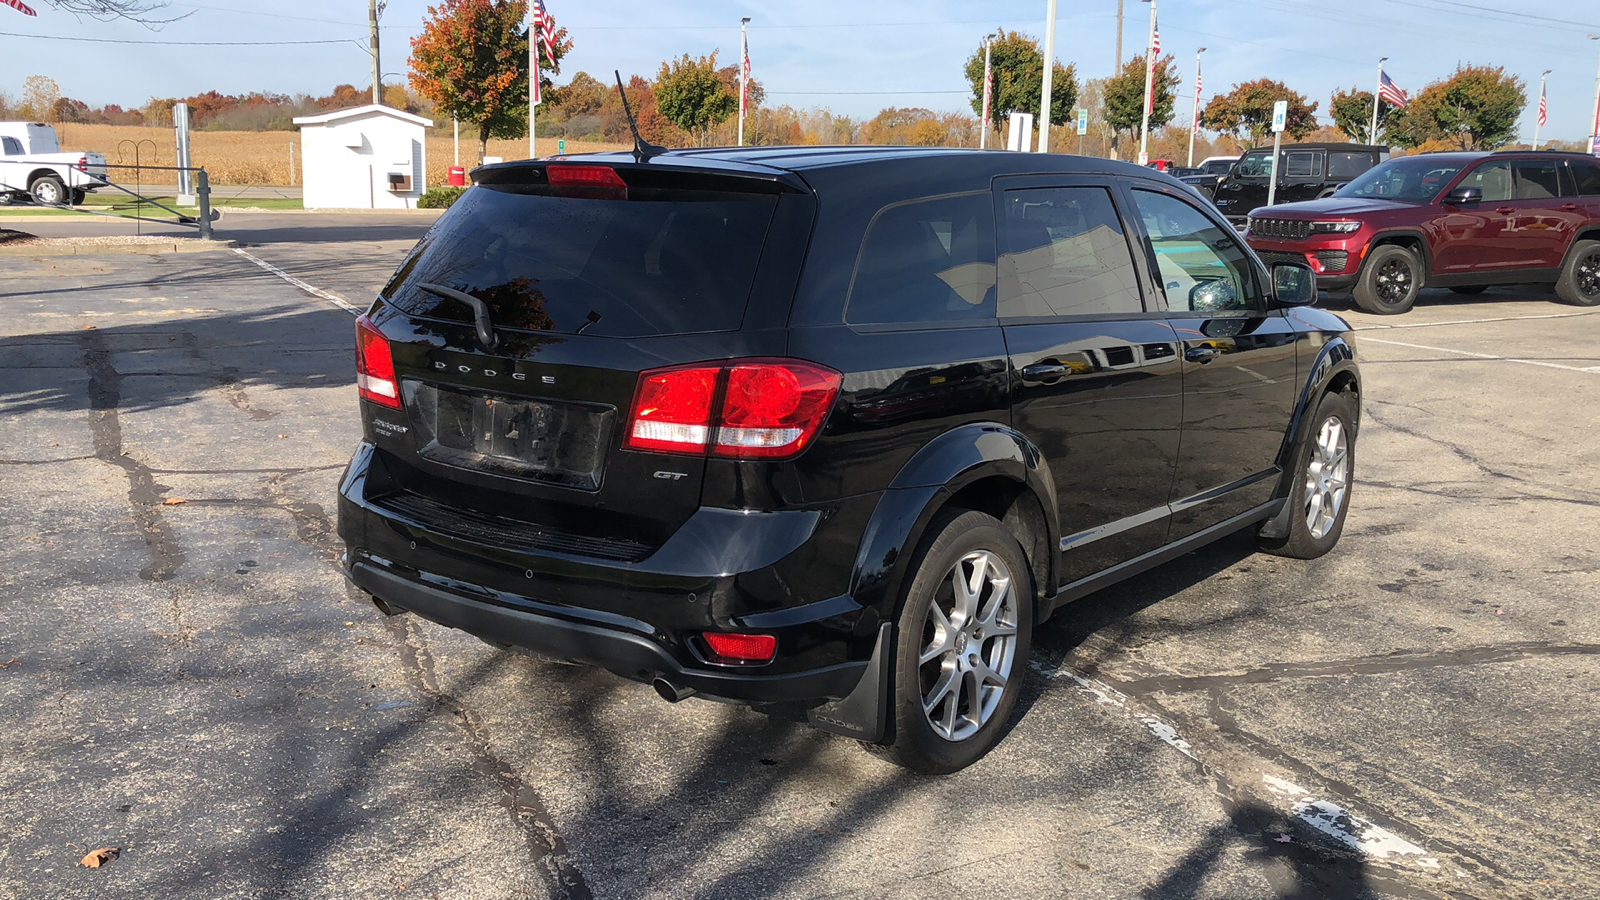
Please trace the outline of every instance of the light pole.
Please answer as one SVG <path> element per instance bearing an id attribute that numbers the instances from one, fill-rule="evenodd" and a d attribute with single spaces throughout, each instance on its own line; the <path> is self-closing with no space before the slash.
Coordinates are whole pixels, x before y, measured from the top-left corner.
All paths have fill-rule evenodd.
<path id="1" fill-rule="evenodd" d="M 1195 70 L 1196 74 L 1195 83 L 1195 90 L 1187 166 L 1192 168 L 1194 161 L 1194 149 L 1195 139 L 1199 129 L 1198 120 L 1201 82 L 1200 65 L 1200 55 L 1206 51 L 1207 47 L 1199 47 L 1196 52 Z"/>
<path id="2" fill-rule="evenodd" d="M 984 81 L 982 99 L 982 120 L 980 128 L 980 149 L 986 149 L 986 142 L 987 134 L 990 129 L 992 97 L 992 78 L 991 49 L 994 36 L 986 34 L 984 38 Z"/>
<path id="3" fill-rule="evenodd" d="M 1148 164 L 1148 147 L 1149 125 L 1153 102 L 1153 81 L 1155 61 L 1154 44 L 1155 44 L 1157 7 L 1156 0 L 1141 0 L 1151 4 L 1150 25 L 1146 48 L 1146 77 L 1145 92 L 1138 164 L 1142 166 Z"/>
<path id="4" fill-rule="evenodd" d="M 743 147 L 744 123 L 746 112 L 746 100 L 748 93 L 748 74 L 746 68 L 746 62 L 748 55 L 746 40 L 746 28 L 752 17 L 742 17 L 740 26 L 741 36 L 740 44 L 741 56 L 739 63 L 740 90 L 739 107 L 737 130 L 737 146 Z"/>
<path id="5" fill-rule="evenodd" d="M 1057 0 L 1047 0 L 1047 17 L 1045 25 L 1045 41 L 1043 51 L 1043 66 L 1039 140 L 1038 151 L 1042 153 L 1049 152 L 1050 114 L 1053 72 L 1056 15 L 1057 11 Z"/>
<path id="6" fill-rule="evenodd" d="M 1383 64 L 1388 58 L 1384 57 L 1378 61 L 1378 78 L 1375 88 L 1373 104 L 1373 111 L 1368 143 L 1375 145 L 1377 140 L 1378 115 L 1383 76 Z"/>
<path id="7" fill-rule="evenodd" d="M 1597 70 L 1595 111 L 1595 115 L 1590 137 L 1590 152 L 1594 153 L 1599 149 L 1595 136 L 1600 134 L 1600 70 Z M 1600 40 L 1600 34 L 1588 34 L 1587 38 L 1591 40 Z"/>
<path id="8" fill-rule="evenodd" d="M 1546 94 L 1546 78 L 1553 70 L 1548 69 L 1543 71 L 1541 75 L 1539 107 L 1536 115 L 1534 136 L 1531 149 L 1535 150 L 1539 149 L 1539 134 L 1545 116 L 1546 106 L 1545 98 Z"/>

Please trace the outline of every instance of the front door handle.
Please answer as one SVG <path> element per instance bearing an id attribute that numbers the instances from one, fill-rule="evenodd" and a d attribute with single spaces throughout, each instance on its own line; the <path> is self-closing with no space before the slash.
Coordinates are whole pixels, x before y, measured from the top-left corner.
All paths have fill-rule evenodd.
<path id="1" fill-rule="evenodd" d="M 1216 352 L 1213 348 L 1207 347 L 1191 347 L 1185 351 L 1185 359 L 1189 361 L 1201 364 L 1205 364 L 1210 362 L 1216 357 Z"/>
<path id="2" fill-rule="evenodd" d="M 1021 369 L 1021 375 L 1023 383 L 1037 384 L 1052 383 L 1073 373 L 1070 366 L 1060 363 L 1047 363 L 1037 363 L 1026 366 Z"/>

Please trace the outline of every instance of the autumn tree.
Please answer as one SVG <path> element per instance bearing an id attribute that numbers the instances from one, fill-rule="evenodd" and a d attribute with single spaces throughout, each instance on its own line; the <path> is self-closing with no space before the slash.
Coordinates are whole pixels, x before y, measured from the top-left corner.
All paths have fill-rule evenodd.
<path id="1" fill-rule="evenodd" d="M 652 86 L 657 109 L 672 124 L 693 136 L 697 146 L 703 146 L 705 135 L 709 127 L 726 120 L 738 111 L 738 98 L 717 75 L 716 52 L 696 59 L 685 53 L 681 58 L 664 62 Z"/>
<path id="2" fill-rule="evenodd" d="M 86 16 L 102 21 L 123 19 L 150 26 L 170 23 L 186 17 L 189 13 L 174 15 L 161 13 L 170 5 L 162 0 L 153 3 L 146 0 L 44 0 L 45 5 L 76 16 Z"/>
<path id="3" fill-rule="evenodd" d="M 1353 88 L 1349 91 L 1335 90 L 1330 99 L 1329 113 L 1336 127 L 1352 140 L 1359 143 L 1375 143 L 1375 137 L 1371 133 L 1371 125 L 1373 93 Z M 1380 133 L 1397 109 L 1386 101 L 1381 103 L 1379 115 L 1379 125 Z"/>
<path id="4" fill-rule="evenodd" d="M 1104 107 L 1103 119 L 1114 135 L 1139 130 L 1142 124 L 1145 95 L 1146 60 L 1143 55 L 1130 59 L 1119 74 L 1107 80 L 1102 91 Z M 1174 113 L 1174 100 L 1178 77 L 1173 56 L 1168 55 L 1157 62 L 1153 72 L 1153 101 L 1149 125 L 1152 132 L 1172 121 Z"/>
<path id="5" fill-rule="evenodd" d="M 1024 34 L 1013 31 L 1001 33 L 1001 37 L 990 44 L 990 55 L 993 83 L 991 98 L 991 124 L 996 127 L 1014 112 L 1039 113 L 1043 88 L 1043 55 L 1036 40 Z M 1073 120 L 1079 90 L 1074 66 L 1062 66 L 1058 60 L 1053 66 L 1050 114 L 1050 124 L 1060 126 Z M 984 49 L 981 44 L 965 63 L 964 72 L 973 92 L 972 109 L 981 117 L 983 108 Z"/>
<path id="6" fill-rule="evenodd" d="M 1242 138 L 1247 135 L 1251 146 L 1260 146 L 1271 132 L 1274 104 L 1281 100 L 1287 100 L 1286 133 L 1296 141 L 1316 129 L 1315 113 L 1318 103 L 1307 104 L 1306 98 L 1280 82 L 1264 78 L 1235 85 L 1231 92 L 1214 96 L 1206 105 L 1201 118 L 1202 126 Z"/>
<path id="7" fill-rule="evenodd" d="M 51 78 L 41 75 L 32 75 L 24 81 L 20 104 L 18 111 L 22 118 L 35 121 L 50 121 L 55 107 L 61 96 L 58 84 Z"/>
<path id="8" fill-rule="evenodd" d="M 958 113 L 937 113 L 924 108 L 886 108 L 861 127 L 859 137 L 862 143 L 920 146 L 970 146 L 970 136 L 975 122 L 971 117 Z"/>
<path id="9" fill-rule="evenodd" d="M 422 33 L 411 40 L 409 86 L 433 102 L 435 113 L 478 125 L 480 159 L 486 154 L 488 138 L 526 136 L 528 106 L 528 32 L 522 25 L 527 13 L 527 0 L 445 0 L 437 6 L 430 6 Z M 559 74 L 560 61 L 573 45 L 564 28 L 557 30 L 553 57 L 540 41 L 538 49 L 541 91 L 553 89 L 552 76 Z"/>
<path id="10" fill-rule="evenodd" d="M 1400 146 L 1414 148 L 1427 143 L 1440 144 L 1460 150 L 1490 150 L 1506 145 L 1516 134 L 1518 120 L 1527 102 L 1524 83 L 1520 78 L 1507 74 L 1502 67 L 1474 66 L 1469 64 L 1458 68 L 1451 77 L 1427 85 L 1413 97 L 1407 108 L 1394 116 L 1387 130 L 1392 141 Z"/>

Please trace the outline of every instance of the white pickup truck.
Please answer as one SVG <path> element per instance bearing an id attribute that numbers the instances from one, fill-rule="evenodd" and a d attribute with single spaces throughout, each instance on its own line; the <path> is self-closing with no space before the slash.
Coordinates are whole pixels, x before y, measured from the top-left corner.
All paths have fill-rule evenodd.
<path id="1" fill-rule="evenodd" d="M 94 190 L 107 180 L 104 154 L 83 152 L 62 153 L 54 128 L 46 124 L 22 122 L 0 122 L 0 205 L 31 195 L 38 204 L 58 206 L 81 203 L 86 192 Z"/>

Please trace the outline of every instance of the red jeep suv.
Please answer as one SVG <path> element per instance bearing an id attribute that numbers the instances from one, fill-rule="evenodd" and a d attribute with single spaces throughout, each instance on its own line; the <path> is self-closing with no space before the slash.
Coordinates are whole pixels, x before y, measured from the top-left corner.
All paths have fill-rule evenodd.
<path id="1" fill-rule="evenodd" d="M 1585 306 L 1600 304 L 1600 160 L 1575 153 L 1540 152 L 1478 153 L 1425 154 L 1392 159 L 1372 169 L 1325 198 L 1256 209 L 1249 215 L 1246 239 L 1266 263 L 1293 262 L 1310 264 L 1323 290 L 1350 291 L 1360 308 L 1380 315 L 1409 311 L 1422 287 L 1447 287 L 1459 294 L 1476 294 L 1495 284 L 1553 284 L 1562 301 Z"/>

